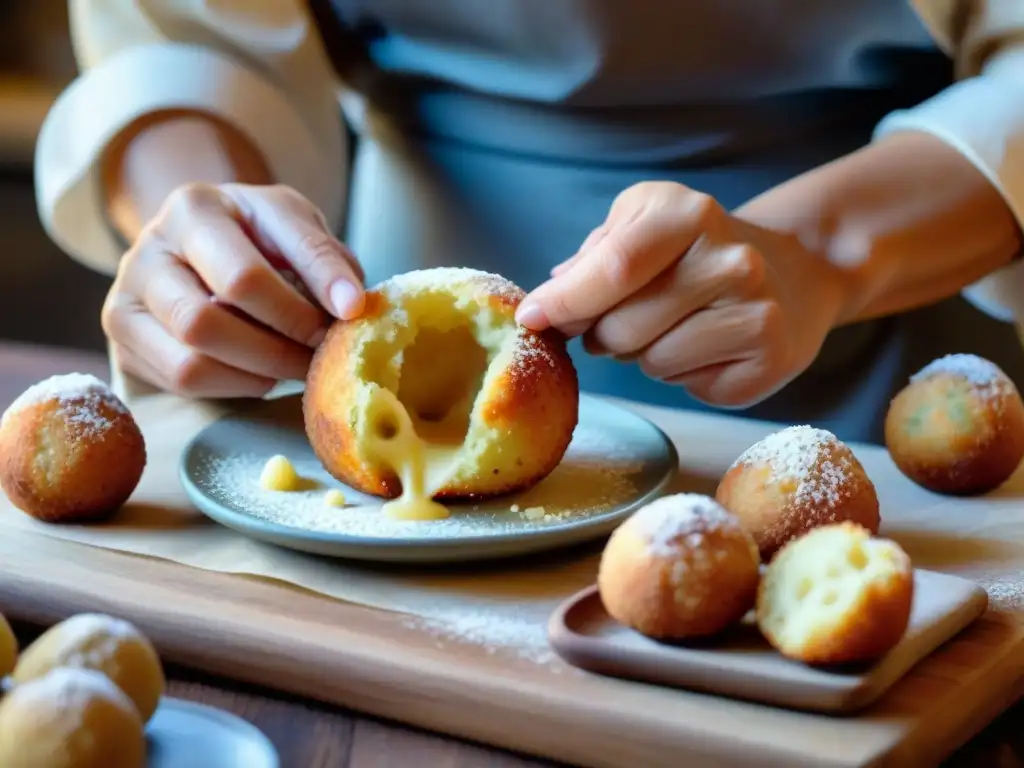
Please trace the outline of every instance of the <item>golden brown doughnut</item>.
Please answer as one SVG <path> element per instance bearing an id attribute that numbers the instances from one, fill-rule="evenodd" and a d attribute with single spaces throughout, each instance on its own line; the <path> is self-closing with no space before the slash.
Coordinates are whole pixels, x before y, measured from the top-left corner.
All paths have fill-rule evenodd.
<path id="1" fill-rule="evenodd" d="M 91 669 L 59 668 L 29 682 L 15 686 L 0 702 L 0 764 L 6 768 L 143 768 L 146 761 L 146 745 L 143 724 L 131 702 L 106 676 Z"/>
<path id="2" fill-rule="evenodd" d="M 1012 475 L 1024 457 L 1024 404 L 1015 385 L 996 364 L 971 354 L 953 354 L 935 360 L 912 376 L 909 383 L 891 402 L 885 422 L 885 442 L 895 464 L 909 479 L 932 491 L 952 495 L 983 494 L 1000 486 Z"/>
<path id="3" fill-rule="evenodd" d="M 392 500 L 405 490 L 407 467 L 385 453 L 410 433 L 426 447 L 433 465 L 422 491 L 437 499 L 464 500 L 491 497 L 529 488 L 548 475 L 561 461 L 577 424 L 579 395 L 577 376 L 562 336 L 556 332 L 535 333 L 517 324 L 513 315 L 525 292 L 501 276 L 469 269 L 439 268 L 400 274 L 367 293 L 365 314 L 357 320 L 336 322 L 316 352 L 307 380 L 303 403 L 306 431 L 316 455 L 335 478 L 361 491 Z"/>
<path id="4" fill-rule="evenodd" d="M 875 489 L 860 463 L 848 447 L 829 431 L 803 425 L 786 428 L 772 434 L 752 446 L 737 459 L 721 480 L 715 498 L 738 517 L 757 543 L 764 562 L 768 562 L 785 543 L 817 526 L 847 520 L 853 521 L 876 533 L 880 524 L 879 505 Z"/>
<path id="5" fill-rule="evenodd" d="M 47 630 L 23 651 L 11 676 L 17 684 L 42 677 L 55 668 L 67 667 L 92 669 L 102 673 L 124 692 L 135 706 L 143 722 L 147 722 L 155 711 L 165 688 L 165 677 L 159 657 L 148 639 L 129 622 L 102 614 L 82 613 L 71 617 Z"/>
<path id="6" fill-rule="evenodd" d="M 810 664 L 827 665 L 873 661 L 883 656 L 897 644 L 906 632 L 910 619 L 914 588 L 913 570 L 909 557 L 894 541 L 872 537 L 868 530 L 850 521 L 818 528 L 784 546 L 769 565 L 760 585 L 757 602 L 757 617 L 759 629 L 772 646 L 785 656 Z"/>
<path id="7" fill-rule="evenodd" d="M 0 486 L 14 505 L 30 516 L 49 523 L 76 523 L 100 520 L 113 514 L 128 500 L 140 480 L 146 461 L 146 449 L 141 431 L 124 403 L 100 380 L 90 375 L 69 374 L 51 377 L 30 387 L 0 416 Z"/>
<path id="8" fill-rule="evenodd" d="M 620 623 L 652 638 L 678 640 L 712 636 L 740 621 L 755 604 L 760 564 L 756 544 L 740 525 L 739 520 L 708 496 L 685 493 L 658 498 L 628 518 L 609 538 L 599 563 L 598 584 L 601 599 L 609 615 Z"/>

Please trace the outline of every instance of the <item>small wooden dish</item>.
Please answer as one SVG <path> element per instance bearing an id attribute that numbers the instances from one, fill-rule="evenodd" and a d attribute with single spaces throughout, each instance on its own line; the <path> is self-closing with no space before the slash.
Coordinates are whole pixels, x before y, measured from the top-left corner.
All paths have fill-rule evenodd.
<path id="1" fill-rule="evenodd" d="M 930 571 L 915 570 L 915 594 L 910 625 L 899 645 L 872 667 L 842 670 L 814 668 L 784 658 L 769 646 L 750 619 L 725 636 L 703 645 L 675 645 L 651 640 L 613 620 L 605 610 L 596 586 L 588 587 L 565 602 L 553 613 L 547 630 L 551 647 L 566 663 L 599 674 L 760 702 L 789 708 L 840 714 L 852 713 L 871 705 L 913 667 L 983 614 L 989 601 L 985 590 L 969 580 Z"/>

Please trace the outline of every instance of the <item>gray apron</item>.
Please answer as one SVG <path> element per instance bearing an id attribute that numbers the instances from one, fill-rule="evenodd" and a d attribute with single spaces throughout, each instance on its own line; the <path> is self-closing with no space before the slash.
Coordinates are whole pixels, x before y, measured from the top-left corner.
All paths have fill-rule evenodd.
<path id="1" fill-rule="evenodd" d="M 781 182 L 867 144 L 875 124 L 889 111 L 914 105 L 949 85 L 950 67 L 906 4 L 898 0 L 831 3 L 814 0 L 398 0 L 337 0 L 314 4 L 324 38 L 345 81 L 361 96 L 347 114 L 356 139 L 347 240 L 363 263 L 370 283 L 412 268 L 457 264 L 502 273 L 529 290 L 547 278 L 549 269 L 575 252 L 588 233 L 602 222 L 615 195 L 638 181 L 666 178 L 708 193 L 732 208 Z M 812 367 L 769 399 L 741 412 L 747 417 L 821 426 L 848 440 L 880 442 L 887 404 L 915 369 L 948 352 L 972 352 L 992 359 L 1018 381 L 1024 381 L 1024 354 L 1015 331 L 956 298 L 931 307 L 835 330 Z M 680 389 L 646 378 L 635 365 L 588 356 L 575 340 L 570 346 L 585 390 L 675 407 L 708 410 Z M 841 44 L 842 57 L 821 49 Z"/>

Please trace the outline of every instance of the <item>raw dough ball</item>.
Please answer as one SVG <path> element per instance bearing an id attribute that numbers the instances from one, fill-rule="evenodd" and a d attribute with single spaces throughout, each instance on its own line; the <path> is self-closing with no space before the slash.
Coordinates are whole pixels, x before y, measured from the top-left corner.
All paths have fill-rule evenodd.
<path id="1" fill-rule="evenodd" d="M 126 502 L 137 486 L 146 463 L 146 452 L 143 437 L 132 415 L 122 401 L 100 380 L 90 375 L 68 374 L 49 378 L 29 388 L 5 412 L 0 420 L 0 485 L 13 504 L 27 514 L 49 523 L 95 521 L 112 515 Z"/>
<path id="2" fill-rule="evenodd" d="M 146 761 L 146 746 L 143 724 L 130 700 L 104 675 L 93 670 L 61 668 L 53 670 L 44 676 L 15 687 L 0 702 L 0 764 L 6 768 L 142 768 Z"/>
<path id="3" fill-rule="evenodd" d="M 563 336 L 555 332 L 535 333 L 517 324 L 513 315 L 525 292 L 501 276 L 463 268 L 439 268 L 411 272 L 391 278 L 367 294 L 365 315 L 353 321 L 335 323 L 316 352 L 306 383 L 304 410 L 306 432 L 319 459 L 334 477 L 354 489 L 386 498 L 397 498 L 402 490 L 401 473 L 372 446 L 391 439 L 408 425 L 426 443 L 452 450 L 451 469 L 432 497 L 441 500 L 484 498 L 526 489 L 546 477 L 562 460 L 578 420 L 578 379 Z"/>
<path id="4" fill-rule="evenodd" d="M 11 673 L 16 665 L 18 653 L 18 641 L 11 627 L 6 618 L 0 615 L 0 679 Z"/>
<path id="5" fill-rule="evenodd" d="M 147 722 L 155 711 L 165 688 L 165 679 L 160 659 L 150 642 L 131 623 L 101 614 L 86 613 L 76 615 L 50 628 L 23 651 L 13 673 L 13 679 L 19 683 L 38 678 L 57 667 L 69 667 L 94 669 L 103 673 L 128 696 L 135 705 L 143 722 Z"/>
<path id="6" fill-rule="evenodd" d="M 862 466 L 847 446 L 830 432 L 804 425 L 789 427 L 772 434 L 752 446 L 738 458 L 722 479 L 716 494 L 717 500 L 739 518 L 758 544 L 763 562 L 768 562 L 785 543 L 817 526 L 847 520 L 855 522 L 876 533 L 880 524 L 879 505 L 875 489 Z"/>
<path id="7" fill-rule="evenodd" d="M 606 610 L 616 621 L 652 638 L 677 640 L 713 635 L 740 621 L 754 605 L 759 577 L 758 548 L 734 516 L 709 497 L 695 494 L 678 494 L 657 499 L 631 516 L 613 532 L 604 550 L 599 566 L 598 587 Z"/>
<path id="8" fill-rule="evenodd" d="M 787 544 L 771 562 L 761 582 L 757 603 L 758 626 L 769 643 L 785 656 L 811 664 L 823 665 L 873 661 L 883 656 L 901 640 L 909 624 L 914 590 L 913 570 L 909 557 L 894 541 L 872 537 L 867 529 L 849 522 L 820 527 Z"/>
<path id="9" fill-rule="evenodd" d="M 906 476 L 923 487 L 939 493 L 965 495 L 986 493 L 1003 484 L 1013 473 L 1024 457 L 1024 404 L 1015 385 L 998 366 L 985 359 L 969 354 L 953 354 L 936 360 L 911 377 L 910 383 L 892 400 L 885 423 L 885 440 L 893 461 Z"/>

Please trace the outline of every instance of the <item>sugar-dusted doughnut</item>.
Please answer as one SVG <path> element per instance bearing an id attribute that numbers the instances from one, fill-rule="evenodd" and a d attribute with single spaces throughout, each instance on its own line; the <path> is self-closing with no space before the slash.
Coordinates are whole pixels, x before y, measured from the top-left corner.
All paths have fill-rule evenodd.
<path id="1" fill-rule="evenodd" d="M 855 523 L 844 522 L 818 528 L 786 544 L 768 566 L 760 585 L 757 602 L 757 618 L 759 629 L 772 646 L 785 656 L 810 664 L 825 665 L 873 661 L 883 656 L 897 644 L 905 633 L 910 620 L 914 590 L 913 569 L 909 558 L 896 542 L 871 536 L 871 532 Z"/>
<path id="2" fill-rule="evenodd" d="M 998 366 L 983 358 L 968 354 L 953 354 L 935 360 L 912 376 L 909 383 L 891 402 L 885 422 L 885 442 L 895 464 L 909 478 L 923 487 L 939 493 L 954 495 L 982 494 L 1000 486 L 1012 475 L 1024 457 L 1024 405 L 1017 387 Z"/>
<path id="3" fill-rule="evenodd" d="M 95 521 L 110 516 L 126 502 L 137 486 L 146 463 L 146 451 L 143 436 L 130 411 L 105 383 L 91 375 L 75 373 L 51 377 L 30 387 L 7 408 L 0 420 L 0 486 L 14 505 L 32 517 L 51 523 Z"/>
<path id="4" fill-rule="evenodd" d="M 400 274 L 367 293 L 365 314 L 357 320 L 336 322 L 317 351 L 307 378 L 303 404 L 306 431 L 316 455 L 335 478 L 360 491 L 400 501 L 389 508 L 400 518 L 444 517 L 446 511 L 430 501 L 479 499 L 526 489 L 547 476 L 562 460 L 578 420 L 579 383 L 563 337 L 555 331 L 536 333 L 516 323 L 514 313 L 525 292 L 501 276 L 463 268 L 438 268 Z"/>
<path id="5" fill-rule="evenodd" d="M 23 683 L 45 676 L 53 669 L 71 667 L 96 670 L 110 679 L 134 704 L 142 721 L 147 722 L 155 711 L 165 688 L 165 678 L 160 659 L 148 639 L 132 623 L 99 613 L 81 613 L 73 616 L 47 630 L 23 651 L 11 676 L 15 683 Z"/>
<path id="6" fill-rule="evenodd" d="M 620 623 L 652 638 L 680 640 L 714 635 L 739 622 L 754 605 L 759 578 L 760 560 L 755 542 L 741 526 L 739 520 L 710 497 L 684 493 L 659 498 L 632 515 L 612 533 L 601 556 L 598 577 L 599 592 L 607 613 Z"/>
<path id="7" fill-rule="evenodd" d="M 875 488 L 849 447 L 827 430 L 801 425 L 782 429 L 757 442 L 740 456 L 722 478 L 715 498 L 738 517 L 757 543 L 763 560 L 767 562 L 786 542 L 818 526 L 845 520 L 854 521 L 874 533 L 880 525 L 879 505 Z"/>
<path id="8" fill-rule="evenodd" d="M 129 699 L 103 673 L 83 668 L 57 668 L 27 683 L 15 685 L 0 701 L 0 764 L 6 768 L 143 768 L 146 762 L 146 743 L 142 721 Z"/>

